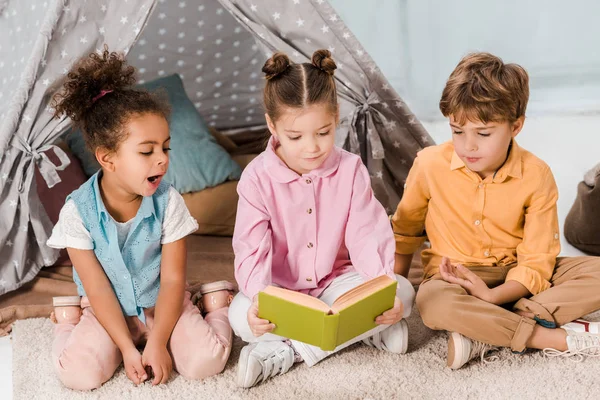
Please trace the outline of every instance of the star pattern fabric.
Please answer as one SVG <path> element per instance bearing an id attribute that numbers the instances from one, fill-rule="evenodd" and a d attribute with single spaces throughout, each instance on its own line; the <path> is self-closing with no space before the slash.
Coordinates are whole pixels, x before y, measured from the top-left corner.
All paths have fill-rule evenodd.
<path id="1" fill-rule="evenodd" d="M 41 266 L 54 263 L 58 254 L 45 245 L 51 225 L 36 194 L 33 167 L 39 168 L 45 182 L 36 182 L 51 186 L 60 181 L 59 172 L 64 165 L 52 165 L 44 154 L 51 150 L 61 157 L 61 150 L 51 145 L 70 125 L 67 119 L 53 119 L 49 100 L 75 61 L 92 52 L 101 50 L 105 42 L 110 50 L 125 51 L 131 64 L 138 68 L 138 77 L 142 83 L 174 72 L 181 75 L 188 95 L 207 123 L 219 129 L 263 126 L 262 92 L 264 79 L 261 69 L 266 59 L 278 50 L 286 52 L 294 62 L 309 62 L 314 51 L 323 47 L 331 51 L 338 67 L 335 74 L 339 97 L 341 121 L 336 133 L 336 144 L 361 156 L 370 173 L 374 194 L 389 213 L 393 212 L 403 192 L 404 182 L 417 152 L 433 142 L 427 133 L 332 7 L 324 0 L 49 0 L 41 1 L 10 1 L 0 16 L 0 155 L 0 295 L 15 289 L 35 277 Z"/>
<path id="2" fill-rule="evenodd" d="M 10 1 L 0 15 L 0 231 L 0 295 L 17 288 L 34 278 L 44 265 L 52 265 L 58 257 L 58 252 L 45 246 L 52 226 L 37 195 L 36 184 L 52 186 L 60 181 L 60 171 L 69 163 L 63 151 L 52 144 L 69 125 L 68 118 L 53 119 L 49 101 L 53 93 L 60 87 L 67 72 L 78 59 L 102 48 L 106 42 L 111 50 L 127 52 L 141 32 L 153 7 L 153 0 L 49 0 L 45 1 Z M 55 152 L 61 161 L 60 165 L 53 165 L 44 152 Z M 35 183 L 33 167 L 40 170 L 43 180 Z"/>

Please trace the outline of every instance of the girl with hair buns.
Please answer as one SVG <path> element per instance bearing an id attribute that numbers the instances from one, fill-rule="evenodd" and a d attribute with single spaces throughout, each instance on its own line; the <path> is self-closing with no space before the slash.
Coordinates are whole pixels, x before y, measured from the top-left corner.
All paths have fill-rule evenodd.
<path id="1" fill-rule="evenodd" d="M 112 376 L 122 360 L 127 377 L 136 385 L 151 379 L 153 384 L 167 383 L 173 368 L 188 379 L 200 379 L 221 372 L 230 354 L 231 332 L 227 317 L 227 307 L 215 310 L 203 317 L 190 300 L 190 293 L 185 291 L 186 251 L 185 236 L 197 230 L 197 223 L 188 211 L 180 194 L 163 179 L 169 165 L 170 136 L 168 122 L 169 106 L 154 94 L 133 87 L 135 70 L 118 54 L 105 50 L 100 54 L 92 54 L 75 65 L 69 73 L 63 89 L 53 100 L 57 115 L 66 114 L 83 133 L 88 148 L 100 163 L 102 169 L 68 197 L 47 244 L 55 248 L 67 248 L 74 267 L 74 277 L 81 300 L 56 298 L 55 335 L 52 352 L 53 363 L 60 379 L 66 387 L 79 390 L 98 388 Z M 69 319 L 59 306 L 75 306 L 77 313 L 70 312 Z"/>
<path id="2" fill-rule="evenodd" d="M 287 372 L 295 362 L 303 361 L 311 366 L 338 350 L 361 340 L 368 345 L 394 353 L 405 353 L 407 348 L 407 324 L 403 318 L 410 314 L 414 298 L 413 287 L 406 278 L 393 274 L 395 242 L 388 218 L 382 206 L 373 195 L 367 170 L 359 157 L 334 146 L 334 137 L 339 115 L 334 73 L 336 65 L 328 50 L 318 50 L 313 54 L 312 63 L 294 64 L 284 53 L 275 53 L 263 66 L 267 81 L 264 90 L 265 115 L 271 135 L 266 150 L 247 166 L 238 185 L 239 201 L 233 241 L 235 256 L 235 274 L 240 290 L 229 308 L 229 318 L 234 332 L 249 344 L 242 349 L 238 365 L 237 382 L 240 387 L 251 387 L 273 376 Z M 270 333 L 275 327 L 269 321 L 258 318 L 257 293 L 271 284 L 315 296 L 331 306 L 336 298 L 367 280 L 385 274 L 399 281 L 394 307 L 375 319 L 379 326 L 330 352 Z"/>

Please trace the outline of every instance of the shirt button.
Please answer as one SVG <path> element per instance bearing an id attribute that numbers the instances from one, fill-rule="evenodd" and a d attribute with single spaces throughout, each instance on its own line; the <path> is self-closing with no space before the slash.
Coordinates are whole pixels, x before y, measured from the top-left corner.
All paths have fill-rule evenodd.
<path id="1" fill-rule="evenodd" d="M 307 213 L 310 214 L 312 214 L 312 210 L 313 212 L 312 208 L 308 208 L 310 209 L 307 209 Z"/>
<path id="2" fill-rule="evenodd" d="M 559 239 L 559 234 L 557 233 L 555 234 L 554 235 L 554 239 Z"/>
<path id="3" fill-rule="evenodd" d="M 305 281 L 311 282 L 312 280 L 313 279 L 309 277 L 305 279 L 307 280 Z"/>
<path id="4" fill-rule="evenodd" d="M 313 243 L 311 242 L 310 241 L 307 245 L 308 248 L 312 248 L 313 247 Z"/>
<path id="5" fill-rule="evenodd" d="M 479 226 L 481 223 L 481 221 L 479 220 L 477 220 L 474 222 L 476 226 Z"/>
<path id="6" fill-rule="evenodd" d="M 123 277 L 125 280 L 129 278 L 127 277 L 129 276 L 125 275 Z"/>
<path id="7" fill-rule="evenodd" d="M 484 187 L 484 184 L 480 183 L 482 184 L 479 184 L 478 186 L 480 189 Z"/>
<path id="8" fill-rule="evenodd" d="M 485 257 L 489 257 L 490 253 L 490 252 L 486 250 L 484 253 Z"/>
<path id="9" fill-rule="evenodd" d="M 311 184 L 312 182 L 313 181 L 309 178 L 308 178 L 304 181 L 308 184 Z"/>

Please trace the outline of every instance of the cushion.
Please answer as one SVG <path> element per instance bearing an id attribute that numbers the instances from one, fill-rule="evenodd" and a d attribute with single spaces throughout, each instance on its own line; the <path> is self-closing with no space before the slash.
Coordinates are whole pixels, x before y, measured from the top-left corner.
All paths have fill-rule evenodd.
<path id="1" fill-rule="evenodd" d="M 165 90 L 172 108 L 169 124 L 172 139 L 171 143 L 170 164 L 165 180 L 171 183 L 180 193 L 197 192 L 209 187 L 213 187 L 228 180 L 240 179 L 241 171 L 239 165 L 233 161 L 229 154 L 218 144 L 185 92 L 182 82 L 179 75 L 175 74 L 146 83 L 139 86 L 152 91 L 161 88 Z M 94 156 L 87 151 L 81 132 L 76 132 L 67 136 L 69 146 L 82 163 L 86 173 L 89 177 L 98 170 L 99 166 Z"/>
<path id="2" fill-rule="evenodd" d="M 34 169 L 38 195 L 43 206 L 49 218 L 53 224 L 57 223 L 60 211 L 64 204 L 67 196 L 82 185 L 87 179 L 79 161 L 73 155 L 64 144 L 58 147 L 62 147 L 70 160 L 70 164 L 62 171 L 57 171 L 62 181 L 49 189 L 46 183 L 36 166 Z M 70 261 L 67 253 L 64 249 L 60 251 L 60 255 L 55 265 L 70 265 Z M 55 165 L 60 165 L 60 161 L 53 151 L 48 151 L 45 153 Z"/>
<path id="3" fill-rule="evenodd" d="M 234 228 L 238 202 L 237 185 L 238 181 L 231 181 L 197 192 L 184 194 L 182 195 L 190 213 L 198 222 L 199 227 L 195 234 L 200 235 L 232 236 Z M 243 169 L 257 154 L 248 155 L 234 156 L 233 158 Z"/>
<path id="4" fill-rule="evenodd" d="M 568 242 L 583 252 L 593 255 L 600 256 L 600 175 L 595 175 L 595 179 L 592 186 L 587 185 L 585 180 L 579 183 L 577 190 L 577 196 L 565 220 L 564 227 L 564 235 Z"/>

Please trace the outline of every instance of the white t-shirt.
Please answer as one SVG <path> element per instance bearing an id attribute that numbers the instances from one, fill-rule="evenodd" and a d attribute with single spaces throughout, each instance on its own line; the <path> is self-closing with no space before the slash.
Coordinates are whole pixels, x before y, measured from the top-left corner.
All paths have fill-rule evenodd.
<path id="1" fill-rule="evenodd" d="M 85 227 L 74 201 L 70 198 L 61 209 L 58 222 L 54 227 L 51 235 L 46 244 L 50 247 L 60 249 L 68 247 L 84 250 L 89 250 L 93 249 L 93 241 L 89 232 Z M 161 244 L 167 244 L 178 240 L 197 230 L 198 226 L 197 222 L 190 214 L 181 195 L 173 187 L 169 187 L 168 201 L 163 222 L 162 229 Z M 122 248 L 126 238 L 132 225 L 133 219 L 123 223 L 118 222 L 113 219 L 117 228 L 119 248 Z"/>

